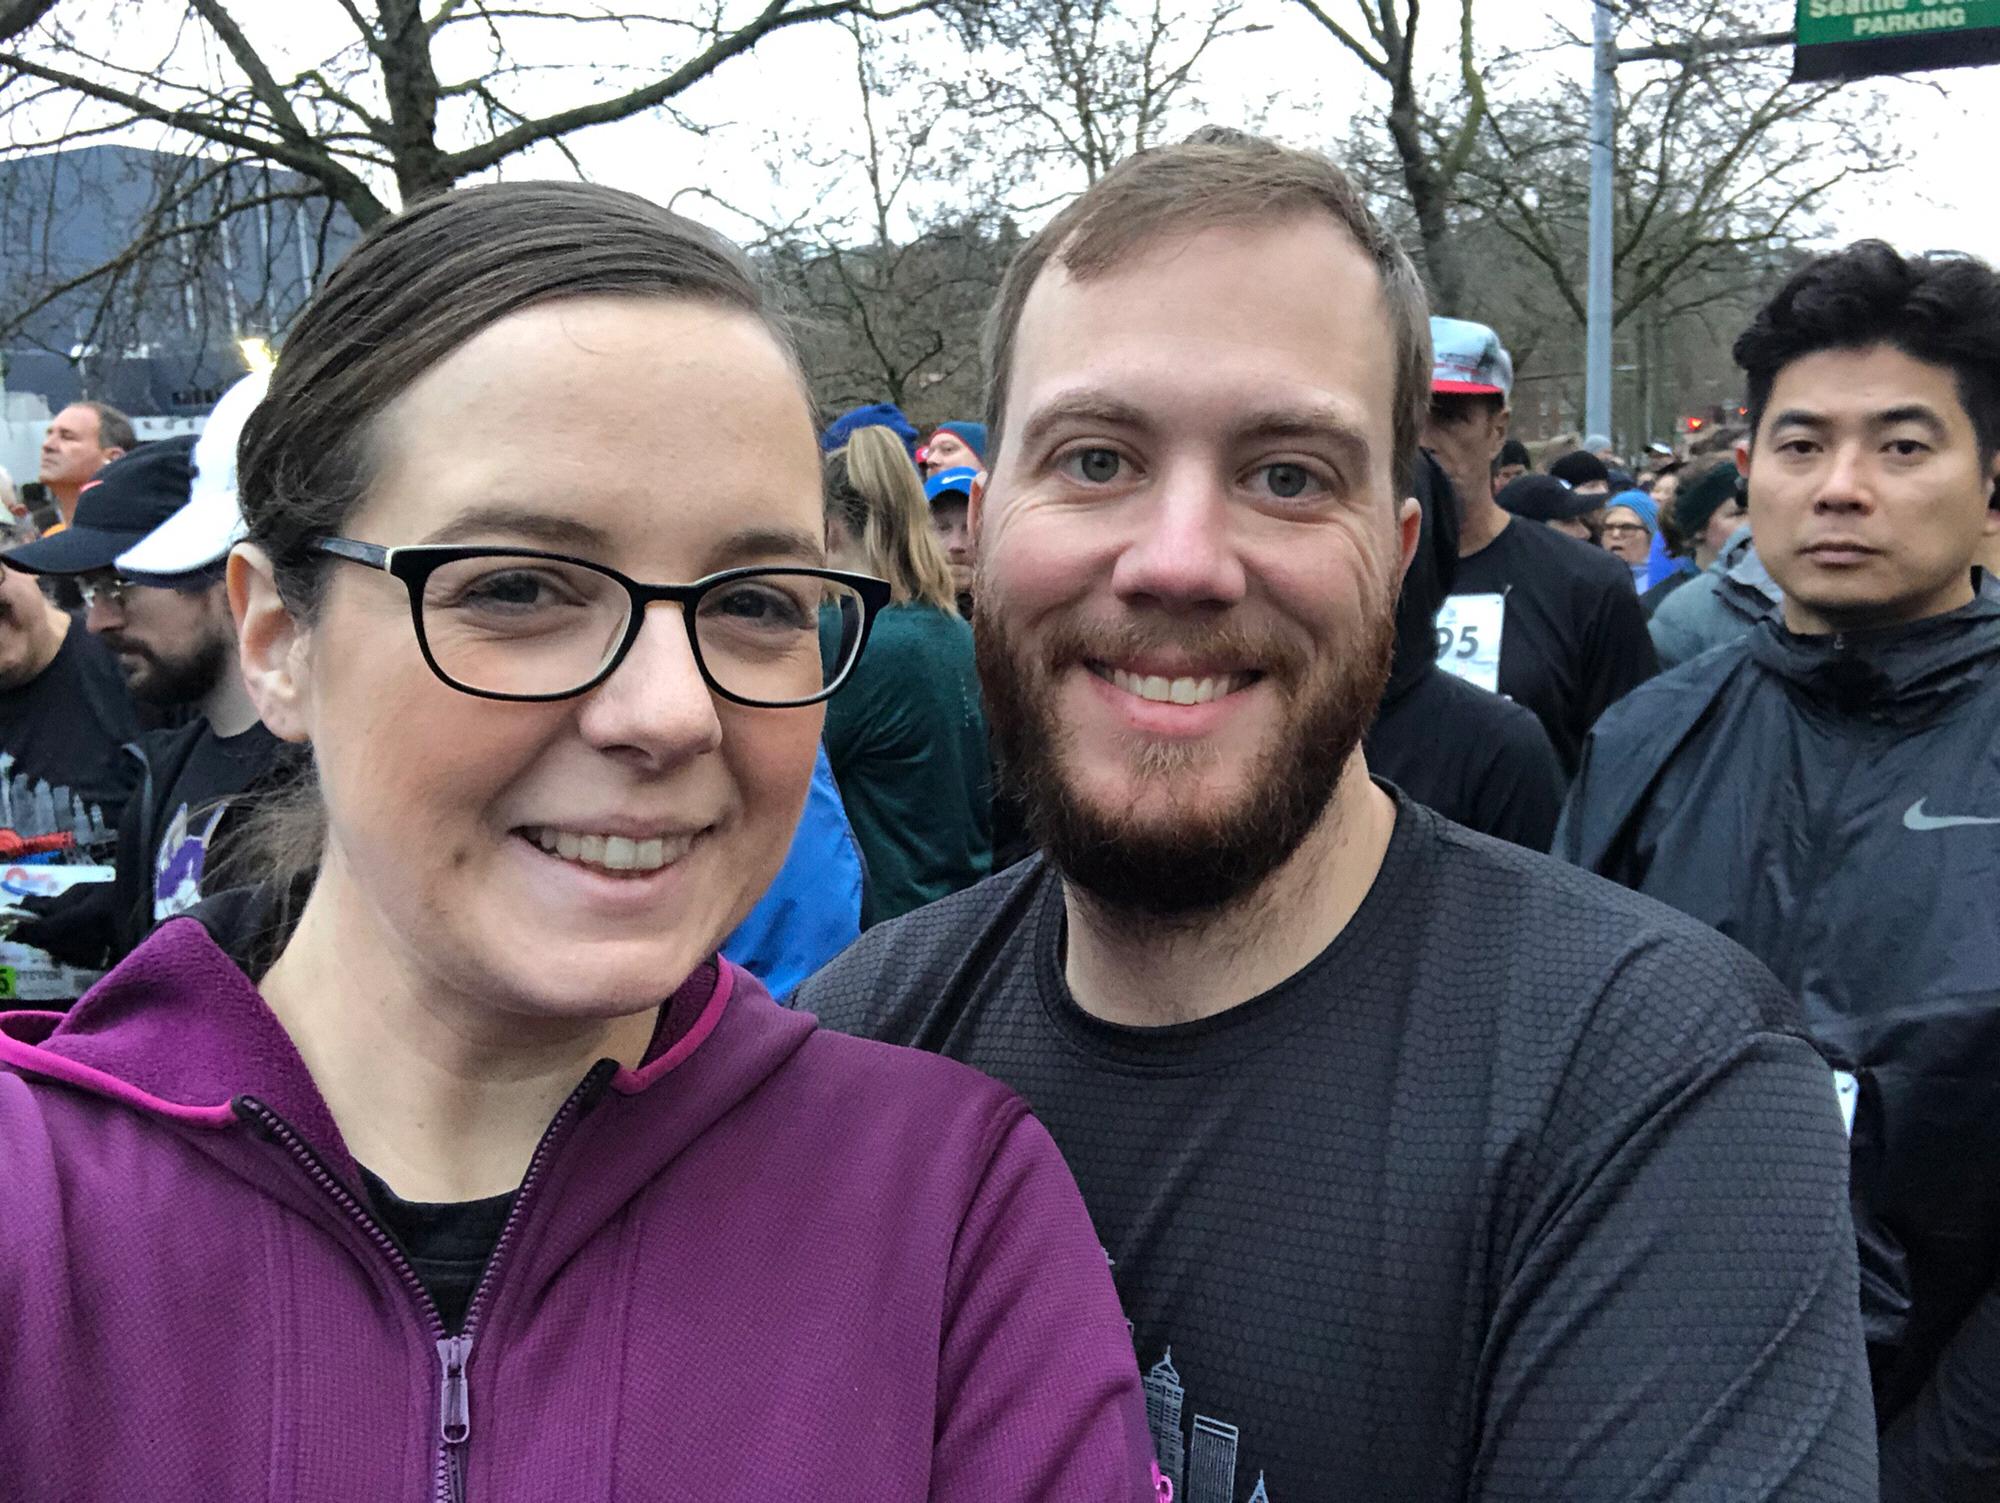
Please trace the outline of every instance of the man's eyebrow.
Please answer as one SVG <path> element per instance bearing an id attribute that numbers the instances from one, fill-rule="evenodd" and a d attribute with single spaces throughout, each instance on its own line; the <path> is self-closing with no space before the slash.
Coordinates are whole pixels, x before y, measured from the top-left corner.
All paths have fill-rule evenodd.
<path id="1" fill-rule="evenodd" d="M 1942 418 L 1934 409 L 1923 403 L 1907 403 L 1880 411 L 1873 416 L 1873 422 L 1878 426 L 1892 426 L 1909 423 L 1925 426 L 1938 433 L 1945 431 L 1945 424 Z"/>
<path id="2" fill-rule="evenodd" d="M 609 540 L 599 528 L 546 508 L 506 503 L 489 503 L 466 508 L 423 540 L 432 544 L 458 543 L 499 534 L 525 539 L 554 548 L 604 548 Z"/>
<path id="3" fill-rule="evenodd" d="M 1100 392 L 1081 391 L 1059 395 L 1036 410 L 1022 428 L 1022 446 L 1030 450 L 1038 448 L 1050 432 L 1061 427 L 1080 424 L 1129 430 L 1146 428 L 1147 421 L 1142 411 L 1134 405 Z"/>
<path id="4" fill-rule="evenodd" d="M 1259 440 L 1288 439 L 1329 444 L 1338 451 L 1341 459 L 1351 467 L 1364 472 L 1372 456 L 1372 447 L 1365 433 L 1343 410 L 1329 404 L 1269 409 L 1253 414 L 1240 424 L 1241 437 Z"/>
<path id="5" fill-rule="evenodd" d="M 1769 420 L 1769 426 L 1774 429 L 1783 426 L 1797 426 L 1816 429 L 1828 426 L 1830 421 L 1826 415 L 1806 409 L 1798 408 L 1789 408 L 1780 411 Z"/>

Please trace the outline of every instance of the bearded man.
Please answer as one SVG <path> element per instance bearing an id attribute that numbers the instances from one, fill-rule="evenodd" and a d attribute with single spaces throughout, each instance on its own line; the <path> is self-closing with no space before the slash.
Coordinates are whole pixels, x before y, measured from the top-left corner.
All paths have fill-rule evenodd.
<path id="1" fill-rule="evenodd" d="M 1181 1503 L 1332 1499 L 1866 1499 L 1875 1481 L 1842 1128 L 1830 1071 L 1799 1035 L 1790 1000 L 1755 960 L 1713 931 L 1526 850 L 1465 832 L 1371 779 L 1360 747 L 1390 666 L 1398 582 L 1419 537 L 1411 480 L 1433 375 L 1426 303 L 1411 263 L 1326 160 L 1229 131 L 1131 157 L 1058 215 L 1010 267 L 988 329 L 991 477 L 973 496 L 979 667 L 1002 764 L 1047 854 L 867 934 L 799 995 L 828 1025 L 953 1054 L 1019 1089 L 1063 1148 L 1095 1220 L 1134 1331 L 1160 1464 Z"/>

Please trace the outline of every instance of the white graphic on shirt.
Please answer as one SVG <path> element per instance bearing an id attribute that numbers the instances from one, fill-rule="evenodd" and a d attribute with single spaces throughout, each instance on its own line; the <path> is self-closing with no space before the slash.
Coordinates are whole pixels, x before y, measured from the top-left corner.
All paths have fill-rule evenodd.
<path id="1" fill-rule="evenodd" d="M 1191 1445 L 1182 1421 L 1186 1390 L 1172 1362 L 1170 1346 L 1143 1378 L 1147 1418 L 1160 1471 L 1172 1485 L 1175 1503 L 1237 1503 L 1236 1478 L 1240 1428 L 1200 1413 L 1193 1416 Z M 1262 1472 L 1247 1503 L 1271 1503 Z"/>
<path id="2" fill-rule="evenodd" d="M 192 827 L 188 805 L 182 804 L 158 847 L 155 872 L 153 918 L 159 923 L 193 909 L 202 899 L 201 885 L 210 841 L 227 807 L 221 803 L 212 809 L 198 830 Z"/>

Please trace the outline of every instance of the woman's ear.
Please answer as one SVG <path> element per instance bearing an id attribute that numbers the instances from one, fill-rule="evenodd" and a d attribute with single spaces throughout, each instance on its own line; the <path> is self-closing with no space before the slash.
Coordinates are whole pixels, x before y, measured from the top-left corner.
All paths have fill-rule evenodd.
<path id="1" fill-rule="evenodd" d="M 240 665 L 248 691 L 265 726 L 284 741 L 302 743 L 310 739 L 307 717 L 309 632 L 298 623 L 280 596 L 272 563 L 264 551 L 254 544 L 240 544 L 232 553 L 227 564 L 227 590 L 238 638 Z"/>

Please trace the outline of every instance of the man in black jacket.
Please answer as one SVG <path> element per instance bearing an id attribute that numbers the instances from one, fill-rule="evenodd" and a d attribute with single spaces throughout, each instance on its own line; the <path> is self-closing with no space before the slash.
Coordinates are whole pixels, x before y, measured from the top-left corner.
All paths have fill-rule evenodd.
<path id="1" fill-rule="evenodd" d="M 1863 242 L 1800 269 L 1735 345 L 1747 382 L 1751 437 L 1738 451 L 1760 555 L 1783 592 L 1781 615 L 1640 689 L 1604 717 L 1591 738 L 1557 838 L 1557 853 L 1706 920 L 1759 955 L 1803 1000 L 1808 1026 L 1828 1056 L 1859 1078 L 1853 1150 L 1856 1200 L 1880 1234 L 1894 1277 L 1869 1317 L 1887 1499 L 2000 1496 L 2000 1324 L 1989 1293 L 2000 1265 L 2000 788 L 2000 604 L 1983 592 L 1973 559 L 2000 526 L 2000 278 L 1965 258 L 1904 259 L 1881 242 Z"/>

